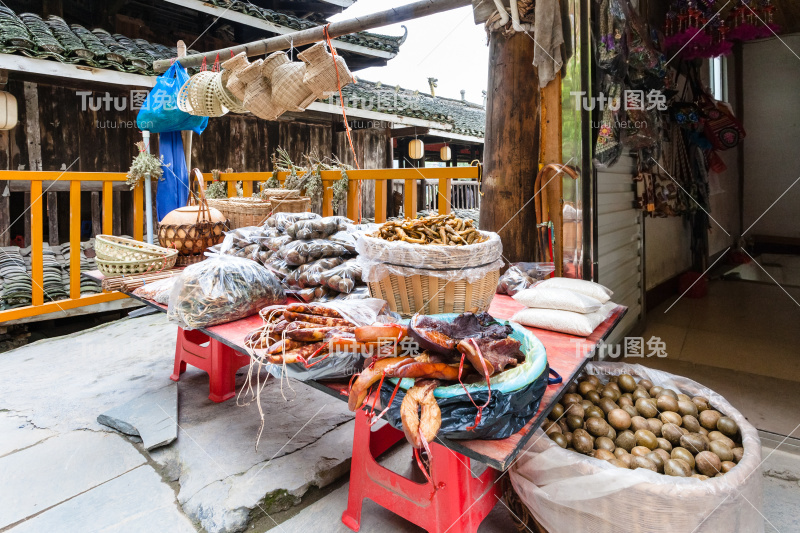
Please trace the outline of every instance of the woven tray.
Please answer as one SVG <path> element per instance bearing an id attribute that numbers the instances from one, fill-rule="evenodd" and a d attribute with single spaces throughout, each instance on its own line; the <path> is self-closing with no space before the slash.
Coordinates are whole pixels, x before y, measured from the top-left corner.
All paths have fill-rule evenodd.
<path id="1" fill-rule="evenodd" d="M 155 272 L 168 269 L 174 267 L 178 256 L 177 251 L 173 251 L 168 255 L 159 258 L 142 261 L 109 261 L 96 258 L 96 263 L 100 272 L 107 276 L 113 276 L 139 274 L 147 272 Z"/>
<path id="2" fill-rule="evenodd" d="M 258 226 L 262 225 L 272 212 L 272 206 L 270 202 L 259 198 L 249 197 L 243 197 L 239 198 L 217 199 L 207 199 L 209 206 L 218 209 L 229 221 L 229 229 L 235 229 L 250 226 Z"/>
<path id="3" fill-rule="evenodd" d="M 97 235 L 95 241 L 94 248 L 97 258 L 106 261 L 125 261 L 130 262 L 157 259 L 177 252 L 173 250 L 143 242 L 111 235 Z"/>

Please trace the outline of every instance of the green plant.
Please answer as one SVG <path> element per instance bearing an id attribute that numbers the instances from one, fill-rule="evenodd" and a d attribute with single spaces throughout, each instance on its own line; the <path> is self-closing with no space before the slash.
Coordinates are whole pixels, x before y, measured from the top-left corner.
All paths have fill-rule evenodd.
<path id="1" fill-rule="evenodd" d="M 152 180 L 159 180 L 163 174 L 163 158 L 159 158 L 151 154 L 146 151 L 144 142 L 140 141 L 135 144 L 139 151 L 138 155 L 133 159 L 132 164 L 127 174 L 127 178 L 126 182 L 133 190 L 144 178 L 148 172 Z"/>
<path id="2" fill-rule="evenodd" d="M 213 181 L 211 185 L 209 185 L 206 191 L 206 197 L 212 199 L 222 199 L 227 198 L 227 187 L 225 183 L 220 180 L 220 171 L 217 169 L 213 169 L 211 172 L 213 177 Z"/>

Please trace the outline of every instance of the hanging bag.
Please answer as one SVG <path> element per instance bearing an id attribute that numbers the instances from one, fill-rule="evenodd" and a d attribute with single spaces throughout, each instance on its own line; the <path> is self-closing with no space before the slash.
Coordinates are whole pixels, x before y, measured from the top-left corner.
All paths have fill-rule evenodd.
<path id="1" fill-rule="evenodd" d="M 694 92 L 697 96 L 696 101 L 698 107 L 703 118 L 703 133 L 715 150 L 722 151 L 736 147 L 746 137 L 746 133 L 741 123 L 733 114 L 727 104 L 715 100 L 708 92 L 699 80 L 699 76 L 695 70 L 690 77 Z"/>
<path id="2" fill-rule="evenodd" d="M 181 87 L 188 81 L 189 77 L 184 68 L 176 61 L 166 72 L 157 78 L 155 85 L 148 95 L 137 116 L 137 125 L 140 129 L 154 133 L 190 130 L 200 134 L 204 131 L 208 123 L 208 117 L 194 116 L 178 109 L 178 98 Z"/>

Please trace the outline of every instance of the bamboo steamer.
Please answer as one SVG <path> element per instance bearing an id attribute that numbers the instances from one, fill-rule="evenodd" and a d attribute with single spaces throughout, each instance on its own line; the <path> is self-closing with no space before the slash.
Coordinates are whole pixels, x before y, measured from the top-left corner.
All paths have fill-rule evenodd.
<path id="1" fill-rule="evenodd" d="M 178 250 L 178 264 L 187 264 L 201 260 L 206 249 L 221 242 L 224 238 L 224 231 L 228 229 L 229 222 L 219 210 L 209 206 L 205 197 L 203 176 L 199 169 L 194 168 L 190 174 L 190 183 L 193 179 L 198 183 L 199 192 L 197 201 L 190 190 L 189 199 L 189 205 L 173 210 L 164 217 L 159 226 L 159 241 L 161 246 Z"/>

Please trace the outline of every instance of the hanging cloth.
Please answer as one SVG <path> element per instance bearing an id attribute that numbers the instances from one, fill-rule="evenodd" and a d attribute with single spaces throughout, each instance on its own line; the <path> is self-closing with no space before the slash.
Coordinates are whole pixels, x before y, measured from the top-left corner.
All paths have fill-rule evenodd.
<path id="1" fill-rule="evenodd" d="M 534 49 L 534 56 L 533 65 L 537 68 L 540 86 L 542 89 L 555 78 L 563 63 L 561 47 L 564 43 L 560 4 L 558 0 L 537 0 L 535 7 L 535 29 L 534 33 L 536 42 Z"/>
<path id="2" fill-rule="evenodd" d="M 163 161 L 163 179 L 158 183 L 156 203 L 158 221 L 162 220 L 167 214 L 173 210 L 186 205 L 189 193 L 188 182 L 188 175 L 183 148 L 183 143 L 180 131 L 164 132 L 159 134 L 159 148 Z"/>

